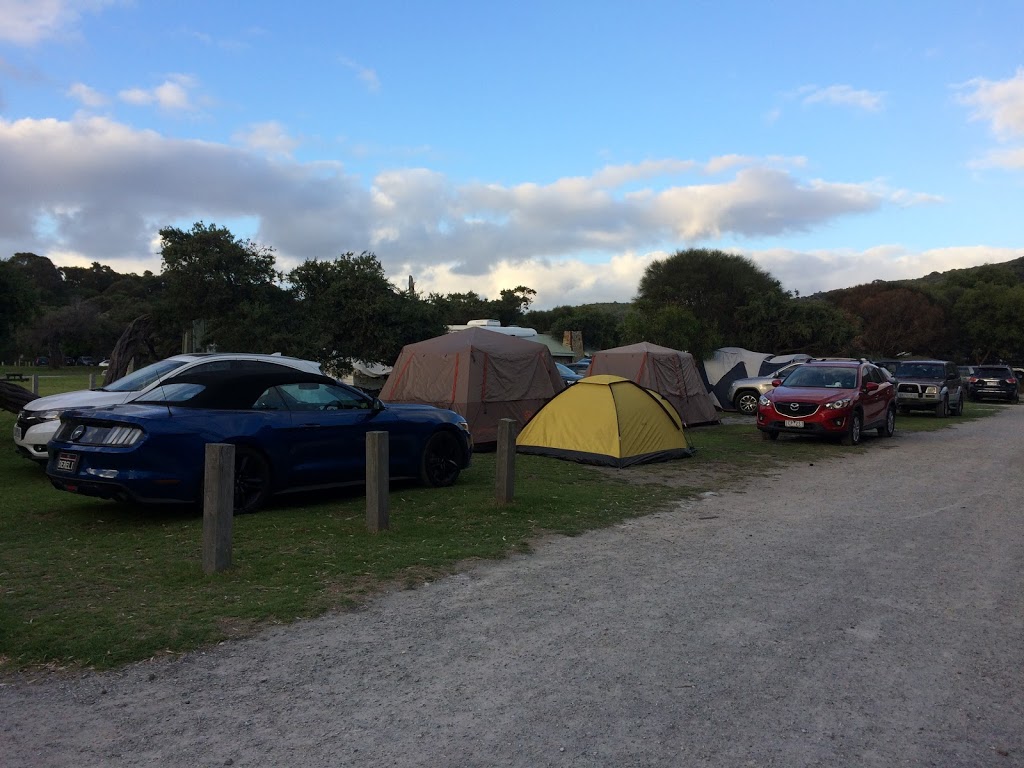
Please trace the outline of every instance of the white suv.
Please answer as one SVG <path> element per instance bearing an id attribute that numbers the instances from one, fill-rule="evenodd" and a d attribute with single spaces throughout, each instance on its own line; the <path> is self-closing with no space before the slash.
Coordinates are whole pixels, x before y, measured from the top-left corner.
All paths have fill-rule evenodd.
<path id="1" fill-rule="evenodd" d="M 44 397 L 29 402 L 19 415 L 13 431 L 15 446 L 20 454 L 34 460 L 46 462 L 47 458 L 47 444 L 60 426 L 60 416 L 64 410 L 103 407 L 129 402 L 163 384 L 168 383 L 184 372 L 206 372 L 226 370 L 249 370 L 253 372 L 284 367 L 317 374 L 322 374 L 320 363 L 274 354 L 269 355 L 242 353 L 193 353 L 173 356 L 137 370 L 101 388 L 94 390 L 82 390 Z"/>

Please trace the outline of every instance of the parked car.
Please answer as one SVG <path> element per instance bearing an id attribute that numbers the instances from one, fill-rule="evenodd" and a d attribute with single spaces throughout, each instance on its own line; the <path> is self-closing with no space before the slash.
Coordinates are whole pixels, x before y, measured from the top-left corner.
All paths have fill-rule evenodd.
<path id="1" fill-rule="evenodd" d="M 275 370 L 187 371 L 127 404 L 95 409 L 64 411 L 60 427 L 49 446 L 47 474 L 56 489 L 97 497 L 139 503 L 197 503 L 202 499 L 206 444 L 227 443 L 235 445 L 234 500 L 236 514 L 255 511 L 276 493 L 366 482 L 366 433 L 387 431 L 390 477 L 413 477 L 430 486 L 451 486 L 471 461 L 472 442 L 466 420 L 457 413 L 427 405 L 388 404 L 326 376 L 280 366 Z"/>
<path id="2" fill-rule="evenodd" d="M 578 373 L 564 364 L 556 363 L 556 367 L 562 379 L 566 386 L 570 385 L 575 383 L 584 377 L 582 374 Z"/>
<path id="3" fill-rule="evenodd" d="M 81 356 L 77 359 L 76 364 L 82 366 L 92 366 L 96 364 L 95 359 L 91 356 Z"/>
<path id="4" fill-rule="evenodd" d="M 933 360 L 906 360 L 900 362 L 895 372 L 898 380 L 896 398 L 898 410 L 902 414 L 907 414 L 914 410 L 930 410 L 938 417 L 947 417 L 952 413 L 958 415 L 962 414 L 966 397 L 959 370 L 955 364 L 949 361 Z"/>
<path id="5" fill-rule="evenodd" d="M 979 400 L 992 398 L 1005 400 L 1012 403 L 1019 403 L 1019 382 L 1012 369 L 1006 365 L 990 365 L 988 366 L 977 366 L 968 383 L 968 395 L 973 400 Z"/>
<path id="6" fill-rule="evenodd" d="M 322 373 L 318 363 L 279 355 L 266 355 L 239 353 L 194 353 L 174 356 L 139 369 L 97 390 L 82 390 L 39 398 L 29 402 L 20 413 L 13 431 L 16 450 L 25 457 L 41 462 L 47 461 L 46 445 L 58 429 L 60 416 L 64 410 L 71 408 L 105 407 L 130 401 L 186 372 L 228 370 L 295 369 L 318 374 Z"/>
<path id="7" fill-rule="evenodd" d="M 968 386 L 970 377 L 975 374 L 975 366 L 958 366 L 958 371 L 960 375 L 962 384 L 966 392 Z"/>
<path id="8" fill-rule="evenodd" d="M 567 367 L 582 376 L 586 375 L 590 366 L 592 358 L 588 356 L 572 363 L 567 364 Z"/>
<path id="9" fill-rule="evenodd" d="M 110 359 L 103 359 L 98 363 L 98 367 L 105 368 L 109 367 L 110 363 Z"/>
<path id="10" fill-rule="evenodd" d="M 34 365 L 38 367 L 44 367 L 49 365 L 49 358 L 46 356 L 40 356 L 34 359 Z"/>
<path id="11" fill-rule="evenodd" d="M 804 363 L 789 374 L 785 380 L 774 379 L 772 390 L 760 396 L 757 415 L 757 428 L 765 439 L 775 440 L 783 432 L 824 437 L 839 437 L 845 445 L 858 445 L 865 430 L 876 429 L 879 436 L 890 437 L 894 434 L 896 412 L 895 387 L 877 366 L 867 361 L 816 360 Z"/>
<path id="12" fill-rule="evenodd" d="M 759 397 L 770 391 L 774 380 L 783 380 L 793 371 L 806 361 L 798 360 L 787 365 L 765 376 L 751 377 L 738 379 L 730 384 L 727 397 L 728 401 L 732 408 L 744 415 L 753 415 L 757 413 Z"/>

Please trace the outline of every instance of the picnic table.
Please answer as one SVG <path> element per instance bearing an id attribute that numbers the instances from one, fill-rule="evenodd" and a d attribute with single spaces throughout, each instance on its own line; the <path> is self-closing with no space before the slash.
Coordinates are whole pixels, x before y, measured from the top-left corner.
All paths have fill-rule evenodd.
<path id="1" fill-rule="evenodd" d="M 4 374 L 5 380 L 10 381 L 25 381 L 29 378 L 23 374 L 19 372 L 5 372 Z"/>

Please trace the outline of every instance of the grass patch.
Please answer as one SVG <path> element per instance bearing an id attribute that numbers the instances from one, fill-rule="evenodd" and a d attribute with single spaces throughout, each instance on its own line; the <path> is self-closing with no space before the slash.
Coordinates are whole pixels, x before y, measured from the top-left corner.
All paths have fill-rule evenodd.
<path id="1" fill-rule="evenodd" d="M 870 449 L 884 441 L 869 438 L 857 449 L 797 437 L 764 442 L 751 421 L 689 430 L 690 441 L 699 449 L 693 458 L 623 470 L 608 470 L 533 456 L 517 456 L 516 502 L 503 508 L 494 503 L 495 455 L 479 453 L 454 488 L 438 489 L 395 483 L 391 492 L 391 530 L 373 535 L 365 529 L 365 497 L 362 489 L 282 497 L 258 514 L 235 518 L 233 568 L 209 577 L 201 569 L 202 517 L 193 509 L 132 507 L 53 490 L 40 467 L 16 455 L 12 448 L 0 451 L 0 492 L 5 503 L 0 528 L 0 672 L 36 668 L 107 668 L 164 654 L 174 654 L 250 632 L 260 627 L 354 606 L 385 588 L 413 586 L 457 570 L 467 561 L 529 551 L 531 541 L 550 533 L 571 535 L 649 513 L 692 494 L 717 489 L 796 461 L 815 461 Z M 897 418 L 898 431 L 938 429 L 993 413 L 1003 406 L 971 404 L 964 416 L 941 420 L 929 415 Z M 63 376 L 60 391 L 87 386 L 87 373 Z M 0 412 L 0 434 L 10 436 L 15 416 Z"/>

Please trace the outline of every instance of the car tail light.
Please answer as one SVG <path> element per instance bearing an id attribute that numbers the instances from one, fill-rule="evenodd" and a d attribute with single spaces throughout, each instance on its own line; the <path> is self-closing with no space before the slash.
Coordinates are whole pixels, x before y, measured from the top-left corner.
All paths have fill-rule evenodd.
<path id="1" fill-rule="evenodd" d="M 1015 385 L 1018 383 L 1016 378 L 1011 377 L 1006 380 L 1006 383 L 1010 384 Z"/>
<path id="2" fill-rule="evenodd" d="M 976 383 L 980 380 L 975 376 L 971 376 L 969 379 L 969 383 Z"/>

